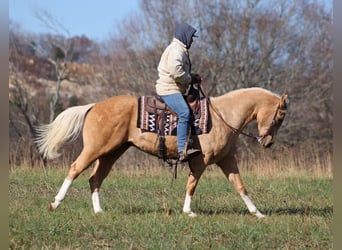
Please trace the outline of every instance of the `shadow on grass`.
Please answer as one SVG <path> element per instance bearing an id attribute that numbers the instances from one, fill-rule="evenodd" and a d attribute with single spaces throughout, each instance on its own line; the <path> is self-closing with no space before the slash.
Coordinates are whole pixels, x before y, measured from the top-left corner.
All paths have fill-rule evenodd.
<path id="1" fill-rule="evenodd" d="M 307 216 L 312 215 L 325 217 L 332 216 L 333 214 L 333 208 L 332 206 L 328 206 L 326 207 L 321 208 L 309 207 L 290 207 L 273 209 L 265 211 L 267 213 L 265 214 L 271 215 L 275 214 L 276 215 L 305 215 Z"/>
<path id="2" fill-rule="evenodd" d="M 275 215 L 300 215 L 311 216 L 316 215 L 314 216 L 328 217 L 333 215 L 333 208 L 332 206 L 328 206 L 323 208 L 309 207 L 288 207 L 284 208 L 264 209 L 259 210 L 264 214 L 268 216 Z M 197 213 L 205 215 L 210 215 L 231 214 L 235 214 L 246 215 L 250 214 L 248 210 L 247 209 L 237 208 L 221 208 L 213 210 L 214 209 L 207 209 L 203 208 L 205 209 L 199 209 L 198 208 Z"/>
<path id="3" fill-rule="evenodd" d="M 178 208 L 180 209 L 174 208 L 170 208 L 166 209 L 164 208 L 151 209 L 142 207 L 138 207 L 137 206 L 133 207 L 127 208 L 123 210 L 123 213 L 128 214 L 143 214 L 158 213 L 162 214 L 162 213 L 170 215 L 172 214 L 176 214 L 183 213 L 181 207 Z M 226 207 L 228 208 L 209 209 L 203 208 L 195 208 L 193 211 L 199 215 L 204 215 L 209 216 L 213 215 L 236 214 L 241 214 L 246 215 L 250 212 L 246 209 L 240 208 L 242 209 L 234 209 L 230 208 Z"/>
<path id="4" fill-rule="evenodd" d="M 327 206 L 322 208 L 310 207 L 291 207 L 263 209 L 259 210 L 263 213 L 268 216 L 277 215 L 292 215 L 315 216 L 328 217 L 333 215 L 333 206 Z M 213 215 L 232 214 L 247 215 L 251 213 L 245 208 L 237 207 L 231 208 L 233 207 L 221 207 L 216 209 L 200 208 L 195 208 L 193 211 L 200 215 L 205 215 L 209 216 Z M 148 214 L 155 213 L 173 214 L 182 213 L 181 208 L 177 209 L 178 208 L 156 208 L 152 209 L 152 208 L 134 206 L 129 208 L 125 208 L 123 211 L 124 214 Z"/>

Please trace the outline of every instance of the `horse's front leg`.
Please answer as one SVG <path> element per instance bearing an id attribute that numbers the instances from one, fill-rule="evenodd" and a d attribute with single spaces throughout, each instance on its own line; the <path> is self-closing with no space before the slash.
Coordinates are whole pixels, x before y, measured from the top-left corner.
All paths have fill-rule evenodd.
<path id="1" fill-rule="evenodd" d="M 250 213 L 254 215 L 259 218 L 264 218 L 265 216 L 259 211 L 251 200 L 247 193 L 247 192 L 241 177 L 237 166 L 237 162 L 234 156 L 231 156 L 224 159 L 217 163 L 217 164 L 222 170 L 225 175 L 228 179 L 233 185 L 237 193 L 239 193 L 242 199 L 246 205 Z"/>
<path id="2" fill-rule="evenodd" d="M 196 215 L 191 209 L 191 202 L 197 185 L 200 178 L 202 174 L 205 169 L 205 165 L 199 161 L 195 162 L 195 158 L 193 161 L 189 162 L 190 173 L 189 174 L 187 183 L 186 188 L 186 194 L 183 208 L 183 212 L 187 214 L 191 217 L 195 217 Z M 193 168 L 192 165 L 196 165 L 196 168 Z"/>

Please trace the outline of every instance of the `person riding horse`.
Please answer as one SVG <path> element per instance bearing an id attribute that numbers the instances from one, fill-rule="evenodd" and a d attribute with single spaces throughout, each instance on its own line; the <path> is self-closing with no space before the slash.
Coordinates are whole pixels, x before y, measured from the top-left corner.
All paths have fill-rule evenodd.
<path id="1" fill-rule="evenodd" d="M 159 78 L 155 84 L 156 92 L 161 98 L 178 116 L 177 133 L 177 141 L 179 160 L 182 162 L 186 161 L 202 153 L 197 149 L 187 149 L 186 147 L 189 130 L 190 110 L 184 98 L 184 96 L 190 84 L 201 82 L 201 77 L 197 74 L 191 73 L 191 63 L 189 55 L 189 50 L 193 41 L 193 37 L 198 37 L 195 34 L 197 30 L 187 23 L 181 23 L 176 26 L 173 40 L 164 51 L 161 57 L 158 67 L 158 72 Z"/>

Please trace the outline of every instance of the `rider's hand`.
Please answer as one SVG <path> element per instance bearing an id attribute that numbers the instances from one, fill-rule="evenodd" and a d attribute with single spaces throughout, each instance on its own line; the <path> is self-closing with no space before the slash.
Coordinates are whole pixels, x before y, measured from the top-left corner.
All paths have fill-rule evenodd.
<path id="1" fill-rule="evenodd" d="M 191 73 L 191 79 L 192 77 L 191 81 L 192 85 L 194 83 L 201 83 L 202 79 L 200 75 L 195 73 Z"/>

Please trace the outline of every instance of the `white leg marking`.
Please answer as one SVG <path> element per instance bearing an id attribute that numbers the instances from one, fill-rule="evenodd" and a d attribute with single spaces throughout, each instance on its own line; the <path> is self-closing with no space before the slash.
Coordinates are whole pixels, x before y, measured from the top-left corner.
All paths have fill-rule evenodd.
<path id="1" fill-rule="evenodd" d="M 65 197 L 66 194 L 73 181 L 74 180 L 65 179 L 58 193 L 55 197 L 55 201 L 52 203 L 51 204 L 52 209 L 56 209 L 61 203 Z"/>
<path id="2" fill-rule="evenodd" d="M 191 197 L 187 192 L 186 194 L 183 208 L 183 212 L 186 213 L 190 213 L 191 211 L 190 204 L 191 206 Z"/>
<path id="3" fill-rule="evenodd" d="M 264 215 L 258 210 L 249 197 L 249 196 L 242 193 L 240 193 L 241 198 L 242 198 L 246 205 L 249 211 L 257 217 L 259 218 L 263 218 L 266 216 Z"/>
<path id="4" fill-rule="evenodd" d="M 191 217 L 195 217 L 196 215 L 195 213 L 191 211 L 191 201 L 192 197 L 187 193 L 186 194 L 183 208 L 183 212 L 187 214 Z"/>
<path id="5" fill-rule="evenodd" d="M 92 193 L 92 200 L 94 212 L 97 213 L 103 212 L 102 207 L 101 209 L 100 200 L 99 193 L 100 192 L 96 191 Z"/>

